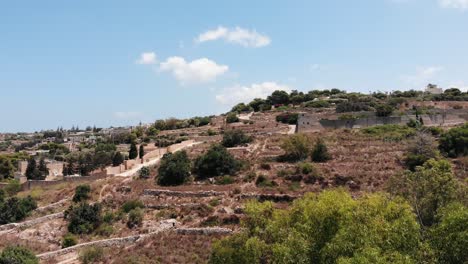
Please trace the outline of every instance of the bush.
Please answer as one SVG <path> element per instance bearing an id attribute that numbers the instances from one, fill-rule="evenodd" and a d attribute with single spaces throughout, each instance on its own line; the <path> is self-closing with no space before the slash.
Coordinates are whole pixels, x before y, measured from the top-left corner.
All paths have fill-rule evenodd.
<path id="1" fill-rule="evenodd" d="M 114 232 L 114 230 L 113 226 L 107 223 L 103 223 L 96 229 L 95 233 L 100 236 L 107 237 L 111 236 Z"/>
<path id="2" fill-rule="evenodd" d="M 5 224 L 14 222 L 18 222 L 22 220 L 28 216 L 30 212 L 37 208 L 37 204 L 31 196 L 27 196 L 29 197 L 23 198 L 13 197 L 9 198 L 0 204 L 0 224 Z"/>
<path id="3" fill-rule="evenodd" d="M 137 226 L 141 226 L 143 221 L 143 215 L 144 217 L 143 210 L 139 208 L 137 208 L 130 211 L 128 216 L 127 225 L 129 228 L 133 228 Z"/>
<path id="4" fill-rule="evenodd" d="M 314 147 L 311 154 L 312 161 L 317 162 L 325 162 L 331 159 L 331 157 L 329 153 L 326 145 L 323 140 L 319 139 L 314 146 Z"/>
<path id="5" fill-rule="evenodd" d="M 431 244 L 435 251 L 439 263 L 465 263 L 468 259 L 468 233 L 467 229 L 468 223 L 468 208 L 462 204 L 458 203 L 453 203 L 441 209 L 437 215 L 439 222 L 431 231 Z"/>
<path id="6" fill-rule="evenodd" d="M 26 248 L 19 246 L 8 246 L 1 252 L 0 257 L 0 264 L 37 264 L 40 262 L 39 261 L 33 252 Z"/>
<path id="7" fill-rule="evenodd" d="M 91 246 L 82 250 L 79 254 L 79 261 L 80 259 L 81 263 L 86 264 L 95 263 L 100 261 L 103 260 L 104 256 L 104 252 L 102 248 L 101 247 Z"/>
<path id="8" fill-rule="evenodd" d="M 394 109 L 392 106 L 385 104 L 379 104 L 381 105 L 377 105 L 375 109 L 376 109 L 376 115 L 379 117 L 387 117 L 391 115 L 393 113 Z"/>
<path id="9" fill-rule="evenodd" d="M 158 176 L 157 180 L 159 185 L 167 186 L 171 186 L 180 185 L 187 181 L 190 175 L 191 165 L 190 161 L 186 152 L 184 151 L 179 151 L 173 154 L 169 153 L 164 155 L 161 161 L 160 166 L 158 170 Z"/>
<path id="10" fill-rule="evenodd" d="M 90 193 L 91 189 L 90 185 L 80 185 L 76 187 L 74 196 L 73 197 L 73 202 L 75 202 L 75 203 L 87 200 L 90 198 Z"/>
<path id="11" fill-rule="evenodd" d="M 139 173 L 139 177 L 143 179 L 146 179 L 150 177 L 150 171 L 149 167 L 145 166 L 144 166 L 137 172 Z"/>
<path id="12" fill-rule="evenodd" d="M 14 179 L 10 180 L 9 180 L 7 185 L 4 188 L 5 192 L 9 195 L 12 196 L 16 194 L 21 191 L 21 185 L 19 181 L 17 180 L 12 180 Z"/>
<path id="13" fill-rule="evenodd" d="M 276 116 L 276 121 L 279 122 L 286 124 L 290 124 L 293 125 L 297 124 L 297 122 L 299 114 L 297 113 L 283 113 Z"/>
<path id="14" fill-rule="evenodd" d="M 84 203 L 77 205 L 73 205 L 68 208 L 65 212 L 65 217 L 69 222 L 68 227 L 68 231 L 74 234 L 90 234 L 99 227 L 102 221 L 101 210 L 101 205 L 98 203 L 91 205 Z"/>
<path id="15" fill-rule="evenodd" d="M 233 184 L 235 181 L 233 177 L 228 175 L 226 175 L 221 177 L 215 182 L 220 185 L 224 185 Z"/>
<path id="16" fill-rule="evenodd" d="M 327 101 L 322 100 L 319 100 L 315 101 L 309 101 L 304 104 L 305 107 L 312 108 L 326 108 L 330 107 L 330 103 Z"/>
<path id="17" fill-rule="evenodd" d="M 281 147 L 286 153 L 280 158 L 289 161 L 296 161 L 306 159 L 310 151 L 311 141 L 306 135 L 302 134 L 295 134 L 290 136 L 283 140 Z"/>
<path id="18" fill-rule="evenodd" d="M 261 163 L 260 166 L 261 169 L 266 170 L 271 170 L 271 165 L 268 163 Z"/>
<path id="19" fill-rule="evenodd" d="M 382 125 L 374 126 L 362 129 L 361 130 L 362 134 L 380 137 L 381 137 L 385 140 L 390 141 L 400 141 L 404 139 L 408 138 L 414 135 L 416 130 L 407 126 L 396 125 L 392 124 L 387 124 L 389 125 Z"/>
<path id="20" fill-rule="evenodd" d="M 77 244 L 77 240 L 75 236 L 72 234 L 69 233 L 65 235 L 62 240 L 62 248 L 65 248 L 73 246 Z"/>
<path id="21" fill-rule="evenodd" d="M 257 187 L 274 187 L 279 185 L 274 181 L 269 180 L 266 176 L 263 175 L 259 175 L 257 178 L 255 183 Z"/>
<path id="22" fill-rule="evenodd" d="M 226 148 L 221 145 L 216 144 L 211 146 L 209 150 L 204 154 L 198 157 L 195 162 L 194 168 L 196 173 L 198 174 L 198 178 L 202 179 L 215 176 L 228 175 L 232 175 L 238 172 L 241 167 L 241 163 L 237 160 L 228 152 Z"/>
<path id="23" fill-rule="evenodd" d="M 127 201 L 122 205 L 121 210 L 126 213 L 128 213 L 133 210 L 139 208 L 144 208 L 144 203 L 137 199 L 133 199 L 135 200 L 131 200 Z"/>
<path id="24" fill-rule="evenodd" d="M 336 112 L 339 113 L 350 112 L 369 111 L 370 109 L 369 105 L 365 103 L 361 102 L 343 102 L 336 105 Z"/>
<path id="25" fill-rule="evenodd" d="M 444 132 L 440 138 L 440 143 L 439 147 L 441 151 L 450 157 L 464 156 L 468 155 L 468 122 L 466 124 L 460 127 L 451 129 L 445 133 Z"/>
<path id="26" fill-rule="evenodd" d="M 224 133 L 222 143 L 223 146 L 228 148 L 233 147 L 240 145 L 244 145 L 249 143 L 252 142 L 252 138 L 248 136 L 241 130 L 229 130 Z"/>
<path id="27" fill-rule="evenodd" d="M 232 112 L 231 112 L 227 114 L 226 119 L 226 123 L 232 123 L 239 122 L 239 118 L 238 118 L 236 113 Z"/>

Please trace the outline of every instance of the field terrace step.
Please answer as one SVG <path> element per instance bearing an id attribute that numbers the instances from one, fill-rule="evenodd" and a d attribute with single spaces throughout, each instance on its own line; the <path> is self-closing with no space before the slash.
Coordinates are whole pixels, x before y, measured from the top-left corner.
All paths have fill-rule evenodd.
<path id="1" fill-rule="evenodd" d="M 197 208 L 205 205 L 206 204 L 198 203 L 184 203 L 182 204 L 145 204 L 145 207 L 149 209 L 155 209 L 157 210 L 175 208 L 177 207 L 182 208 Z"/>
<path id="2" fill-rule="evenodd" d="M 52 220 L 58 219 L 64 217 L 64 212 L 60 212 L 58 213 L 52 214 L 26 221 L 18 223 L 12 223 L 0 226 L 0 234 L 11 231 L 11 230 L 21 228 L 26 228 L 42 223 Z"/>
<path id="3" fill-rule="evenodd" d="M 224 192 L 208 191 L 190 192 L 192 191 L 174 191 L 170 190 L 154 189 L 145 189 L 143 193 L 143 195 L 150 196 L 160 196 L 164 195 L 164 196 L 185 197 L 198 197 L 196 198 L 206 197 L 221 196 L 226 194 Z"/>
<path id="4" fill-rule="evenodd" d="M 216 235 L 220 234 L 223 235 L 232 234 L 233 230 L 228 228 L 212 227 L 208 228 L 178 228 L 174 231 L 179 234 L 186 235 Z"/>
<path id="5" fill-rule="evenodd" d="M 142 239 L 144 239 L 160 233 L 167 230 L 172 229 L 178 224 L 176 220 L 165 220 L 160 222 L 160 226 L 159 230 L 149 233 L 117 238 L 113 238 L 109 239 L 94 241 L 79 244 L 70 247 L 54 251 L 43 253 L 36 256 L 41 260 L 49 260 L 75 251 L 79 249 L 91 246 L 104 247 L 108 247 L 127 246 L 136 242 Z"/>

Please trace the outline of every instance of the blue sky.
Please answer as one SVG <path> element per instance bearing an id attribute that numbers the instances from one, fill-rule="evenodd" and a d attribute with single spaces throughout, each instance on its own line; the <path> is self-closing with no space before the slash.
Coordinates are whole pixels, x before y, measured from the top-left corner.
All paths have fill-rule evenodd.
<path id="1" fill-rule="evenodd" d="M 0 1 L 0 131 L 33 131 L 49 128 L 94 125 L 107 127 L 153 121 L 159 118 L 206 115 L 224 112 L 237 102 L 268 94 L 274 89 L 301 90 L 336 88 L 359 92 L 422 89 L 429 81 L 445 87 L 456 86 L 466 90 L 468 84 L 468 0 L 401 0 L 245 1 L 123 1 L 115 0 L 49 1 Z"/>

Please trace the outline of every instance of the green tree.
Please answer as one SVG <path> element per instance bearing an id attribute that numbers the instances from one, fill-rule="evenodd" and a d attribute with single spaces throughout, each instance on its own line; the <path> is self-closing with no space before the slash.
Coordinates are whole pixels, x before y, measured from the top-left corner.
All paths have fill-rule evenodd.
<path id="1" fill-rule="evenodd" d="M 452 172 L 450 163 L 445 160 L 437 161 L 431 158 L 422 166 L 416 168 L 414 172 L 408 171 L 392 179 L 389 184 L 389 189 L 392 193 L 400 195 L 406 198 L 414 208 L 420 222 L 423 226 L 431 226 L 435 221 L 435 216 L 439 208 L 441 208 L 452 202 L 456 197 L 458 185 L 456 180 Z"/>
<path id="2" fill-rule="evenodd" d="M 438 224 L 433 227 L 431 231 L 431 246 L 435 249 L 437 258 L 439 263 L 466 263 L 468 260 L 468 208 L 460 203 L 454 203 L 440 209 L 437 216 L 438 220 Z"/>
<path id="3" fill-rule="evenodd" d="M 286 152 L 282 157 L 283 159 L 291 161 L 297 161 L 302 160 L 307 158 L 310 152 L 311 147 L 311 143 L 310 138 L 303 134 L 294 134 L 284 139 L 281 144 L 281 148 Z"/>
<path id="4" fill-rule="evenodd" d="M 44 157 L 41 157 L 40 162 L 39 160 L 38 171 L 39 176 L 40 174 L 40 179 L 43 180 L 46 178 L 49 173 L 49 169 L 47 167 L 45 162 Z"/>
<path id="5" fill-rule="evenodd" d="M 15 168 L 11 161 L 12 160 L 8 158 L 3 156 L 0 156 L 0 179 L 2 179 L 13 178 L 14 174 Z"/>
<path id="6" fill-rule="evenodd" d="M 65 248 L 73 246 L 77 244 L 77 240 L 75 236 L 72 234 L 68 233 L 63 237 L 62 242 L 62 248 Z"/>
<path id="7" fill-rule="evenodd" d="M 113 157 L 112 162 L 113 166 L 118 166 L 120 165 L 124 162 L 124 158 L 122 154 L 120 153 L 122 152 L 116 152 Z"/>
<path id="8" fill-rule="evenodd" d="M 191 163 L 186 151 L 179 151 L 175 153 L 169 153 L 165 154 L 161 160 L 160 165 L 158 170 L 158 174 L 157 181 L 159 185 L 167 186 L 176 185 L 180 185 L 187 181 L 188 178 L 190 177 Z"/>
<path id="9" fill-rule="evenodd" d="M 38 172 L 35 158 L 31 156 L 28 161 L 28 162 L 25 174 L 27 178 L 31 180 L 35 180 L 37 178 Z"/>
<path id="10" fill-rule="evenodd" d="M 143 159 L 144 155 L 145 155 L 144 148 L 143 144 L 142 143 L 139 147 L 139 158 L 142 159 Z"/>
<path id="11" fill-rule="evenodd" d="M 331 159 L 331 155 L 329 154 L 328 149 L 325 143 L 322 139 L 319 139 L 315 144 L 312 150 L 311 157 L 312 161 L 317 162 L 325 162 Z"/>
<path id="12" fill-rule="evenodd" d="M 131 143 L 129 153 L 129 159 L 134 159 L 138 157 L 138 151 L 135 143 Z"/>
<path id="13" fill-rule="evenodd" d="M 215 176 L 228 175 L 232 175 L 236 173 L 240 169 L 241 165 L 239 161 L 234 158 L 227 150 L 224 146 L 216 144 L 211 146 L 209 150 L 204 154 L 198 157 L 195 161 L 194 170 L 197 174 L 198 178 L 202 179 Z"/>
<path id="14" fill-rule="evenodd" d="M 0 264 L 37 264 L 40 262 L 32 251 L 24 247 L 18 246 L 8 246 L 1 252 L 0 257 Z"/>
<path id="15" fill-rule="evenodd" d="M 268 95 L 267 101 L 272 105 L 288 104 L 289 102 L 289 95 L 286 91 L 280 90 L 276 90 L 278 91 L 274 91 L 269 97 Z"/>

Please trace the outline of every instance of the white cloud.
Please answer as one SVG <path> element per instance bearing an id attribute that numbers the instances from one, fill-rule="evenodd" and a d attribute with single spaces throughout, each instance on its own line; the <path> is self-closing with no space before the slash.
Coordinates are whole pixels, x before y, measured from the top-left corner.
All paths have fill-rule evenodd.
<path id="1" fill-rule="evenodd" d="M 138 64 L 148 65 L 152 64 L 156 64 L 157 62 L 157 57 L 155 53 L 153 52 L 146 52 L 141 54 L 139 59 L 135 62 Z"/>
<path id="2" fill-rule="evenodd" d="M 118 119 L 129 120 L 138 119 L 142 117 L 142 113 L 140 112 L 133 112 L 129 111 L 131 112 L 116 112 L 114 113 L 114 117 Z"/>
<path id="3" fill-rule="evenodd" d="M 212 41 L 222 39 L 230 43 L 238 44 L 247 47 L 263 47 L 268 45 L 271 43 L 271 39 L 267 36 L 259 33 L 254 30 L 250 30 L 237 27 L 233 29 L 230 29 L 220 26 L 218 28 L 204 32 L 197 37 L 196 42 L 203 43 L 201 42 Z"/>
<path id="4" fill-rule="evenodd" d="M 219 65 L 215 62 L 206 58 L 202 58 L 189 62 L 187 62 L 184 58 L 175 56 L 169 58 L 164 62 L 160 62 L 160 71 L 167 71 L 171 72 L 174 77 L 182 84 L 195 83 L 200 83 L 213 81 L 219 76 L 227 72 L 229 68 L 227 65 Z"/>
<path id="5" fill-rule="evenodd" d="M 233 87 L 229 87 L 224 89 L 218 94 L 216 96 L 216 100 L 220 103 L 226 105 L 230 105 L 242 102 L 246 103 L 249 102 L 255 98 L 265 98 L 273 92 L 277 90 L 283 90 L 289 92 L 293 89 L 285 85 L 281 85 L 274 82 L 264 82 L 259 84 L 252 84 L 249 86 L 242 86 L 238 85 Z"/>
<path id="6" fill-rule="evenodd" d="M 443 67 L 437 66 L 432 66 L 428 67 L 422 67 L 418 68 L 415 74 L 403 76 L 402 79 L 407 85 L 411 86 L 410 88 L 422 89 L 426 85 L 430 82 L 432 82 L 434 78 L 439 72 L 443 70 Z"/>
<path id="7" fill-rule="evenodd" d="M 452 8 L 456 9 L 467 10 L 468 8 L 468 0 L 439 0 L 440 5 L 445 8 Z"/>

